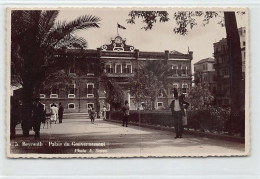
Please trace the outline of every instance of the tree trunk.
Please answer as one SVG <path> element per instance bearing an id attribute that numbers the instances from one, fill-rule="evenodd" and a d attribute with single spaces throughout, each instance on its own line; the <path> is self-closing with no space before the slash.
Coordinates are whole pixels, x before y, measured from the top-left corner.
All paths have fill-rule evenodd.
<path id="1" fill-rule="evenodd" d="M 226 29 L 227 38 L 227 42 L 229 54 L 229 60 L 230 66 L 229 70 L 230 78 L 230 84 L 231 106 L 231 114 L 228 128 L 230 133 L 234 132 L 232 131 L 237 131 L 241 132 L 241 135 L 244 135 L 244 121 L 243 116 L 241 112 L 244 107 L 242 96 L 242 62 L 241 50 L 240 43 L 240 39 L 238 31 L 236 19 L 235 14 L 235 12 L 224 12 L 225 23 Z"/>
<path id="2" fill-rule="evenodd" d="M 33 85 L 31 80 L 27 80 L 23 85 L 22 96 L 23 107 L 22 105 L 22 125 L 23 135 L 25 136 L 29 136 L 29 130 L 30 130 L 32 126 L 31 124 L 32 108 L 33 96 L 33 92 L 34 90 Z"/>

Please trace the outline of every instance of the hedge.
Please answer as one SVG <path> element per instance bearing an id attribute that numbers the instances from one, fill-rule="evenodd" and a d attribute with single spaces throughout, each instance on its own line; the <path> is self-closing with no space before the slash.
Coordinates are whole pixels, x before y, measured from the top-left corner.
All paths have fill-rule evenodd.
<path id="1" fill-rule="evenodd" d="M 204 132 L 213 132 L 222 133 L 226 131 L 226 124 L 229 118 L 230 113 L 231 112 L 227 109 L 212 107 L 208 107 L 207 109 L 193 110 L 189 110 L 187 111 L 188 121 L 188 125 L 184 127 L 189 130 L 191 129 L 194 130 L 198 130 Z M 174 121 L 172 115 L 170 111 L 130 111 L 129 122 L 136 123 L 146 124 L 167 127 L 173 127 L 174 125 Z M 107 119 L 117 120 L 118 121 L 122 121 L 123 115 L 124 114 L 120 111 L 113 111 L 111 112 L 107 112 Z M 110 119 L 109 117 L 110 114 Z"/>

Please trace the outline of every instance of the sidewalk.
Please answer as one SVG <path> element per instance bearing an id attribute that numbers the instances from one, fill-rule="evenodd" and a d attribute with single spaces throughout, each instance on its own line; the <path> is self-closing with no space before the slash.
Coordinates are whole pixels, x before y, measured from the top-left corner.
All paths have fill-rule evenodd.
<path id="1" fill-rule="evenodd" d="M 175 134 L 170 131 L 165 131 L 134 126 L 124 127 L 120 124 L 111 122 L 104 121 L 101 119 L 97 119 L 93 125 L 89 119 L 64 119 L 63 124 L 54 124 L 48 129 L 41 129 L 41 139 L 38 141 L 58 141 L 75 142 L 79 141 L 92 142 L 102 142 L 106 143 L 106 149 L 108 154 L 124 154 L 137 156 L 144 155 L 149 156 L 153 155 L 160 156 L 164 156 L 183 155 L 188 156 L 192 154 L 195 155 L 227 155 L 231 154 L 238 155 L 243 153 L 245 145 L 238 143 L 220 140 L 204 137 L 199 137 L 185 134 L 182 139 L 174 139 Z M 72 148 L 60 147 L 46 149 L 37 147 L 17 147 L 10 150 L 14 153 L 60 153 L 64 154 L 72 152 Z M 29 132 L 31 136 L 25 138 L 21 136 L 22 130 L 17 125 L 17 131 L 18 137 L 10 142 L 20 142 L 24 140 L 38 142 L 34 140 L 34 131 Z"/>

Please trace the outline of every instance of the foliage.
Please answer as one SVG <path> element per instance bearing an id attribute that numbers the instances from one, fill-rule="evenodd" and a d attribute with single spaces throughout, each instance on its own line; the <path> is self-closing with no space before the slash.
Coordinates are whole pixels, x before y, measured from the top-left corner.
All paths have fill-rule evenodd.
<path id="1" fill-rule="evenodd" d="M 167 22 L 169 20 L 167 11 L 131 11 L 129 14 L 129 15 L 131 18 L 126 20 L 128 23 L 135 24 L 135 17 L 140 18 L 144 19 L 141 21 L 147 25 L 141 28 L 147 30 L 148 30 L 152 29 L 154 22 L 155 24 L 158 20 L 159 18 L 159 22 Z"/>
<path id="2" fill-rule="evenodd" d="M 210 106 L 206 107 L 208 108 L 187 110 L 188 122 L 188 126 L 184 127 L 190 130 L 195 130 L 203 132 L 222 133 L 226 132 L 226 125 L 230 115 L 230 108 L 225 108 Z M 170 111 L 130 111 L 129 121 L 135 123 L 152 125 L 166 127 L 174 127 L 174 120 Z M 118 111 L 114 111 L 112 112 L 108 112 L 107 115 L 107 119 L 110 116 L 112 120 L 122 121 L 123 116 L 122 112 Z"/>
<path id="3" fill-rule="evenodd" d="M 158 96 L 162 93 L 166 94 L 165 88 L 166 89 L 167 84 L 166 77 L 168 73 L 168 68 L 166 64 L 160 61 L 147 61 L 146 64 L 139 65 L 139 66 L 135 74 L 138 75 L 133 78 L 130 78 L 130 94 L 135 97 L 135 99 L 136 103 L 141 102 L 145 102 L 146 106 L 145 108 L 149 110 L 155 109 L 155 102 Z M 135 79 L 137 78 L 138 80 Z"/>
<path id="4" fill-rule="evenodd" d="M 54 57 L 57 52 L 57 49 L 68 48 L 86 48 L 86 41 L 83 39 L 75 36 L 75 32 L 79 30 L 95 27 L 99 27 L 98 23 L 100 19 L 94 16 L 88 15 L 82 16 L 72 21 L 68 22 L 64 21 L 59 23 L 55 21 L 58 15 L 59 11 L 43 11 L 39 10 L 31 11 L 14 10 L 11 14 L 11 33 L 11 42 L 12 47 L 11 58 L 11 77 L 12 85 L 18 86 L 19 85 L 23 86 L 30 85 L 36 87 L 47 78 L 45 72 L 52 68 L 57 66 L 57 58 Z"/>
<path id="5" fill-rule="evenodd" d="M 124 101 L 124 95 L 123 91 L 121 87 L 116 81 L 111 78 L 108 77 L 104 75 L 103 77 L 102 75 L 102 80 L 104 83 L 105 88 L 106 92 L 106 102 L 110 104 L 112 108 L 116 110 L 120 109 Z"/>
<path id="6" fill-rule="evenodd" d="M 198 17 L 203 17 L 202 24 L 204 26 L 208 24 L 209 24 L 210 20 L 214 18 L 220 17 L 219 21 L 218 22 L 221 26 L 225 26 L 224 18 L 224 14 L 223 11 L 176 11 L 178 12 L 174 12 L 173 19 L 174 19 L 176 23 L 176 27 L 173 28 L 173 32 L 177 34 L 183 35 L 187 35 L 188 31 L 188 29 L 192 29 L 194 26 L 198 25 Z M 150 31 L 153 27 L 154 23 L 158 22 L 156 21 L 163 22 L 167 22 L 170 20 L 169 15 L 167 11 L 130 11 L 128 17 L 129 15 L 130 19 L 127 19 L 127 23 L 134 24 L 135 24 L 137 18 L 143 19 L 142 22 L 146 25 L 141 28 Z M 237 14 L 242 15 L 246 13 L 242 11 L 238 11 Z"/>
<path id="7" fill-rule="evenodd" d="M 190 106 L 192 109 L 193 110 L 200 110 L 208 107 L 214 100 L 214 98 L 211 93 L 209 89 L 208 88 L 204 88 L 200 85 L 197 85 L 193 87 L 192 88 L 189 92 L 189 96 L 188 94 L 187 100 L 190 104 Z"/>
<path id="8" fill-rule="evenodd" d="M 231 108 L 225 108 L 217 107 L 209 105 L 209 106 L 199 109 L 194 109 L 187 111 L 188 121 L 188 128 L 191 129 L 199 130 L 203 132 L 207 131 L 212 132 L 218 131 L 219 132 L 223 132 L 227 131 L 226 126 L 227 123 L 230 117 Z"/>

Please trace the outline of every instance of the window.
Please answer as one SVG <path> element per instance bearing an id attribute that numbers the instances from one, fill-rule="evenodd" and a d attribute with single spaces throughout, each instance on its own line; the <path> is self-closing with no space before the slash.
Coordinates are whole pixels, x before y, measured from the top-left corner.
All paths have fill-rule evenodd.
<path id="1" fill-rule="evenodd" d="M 70 75 L 71 74 L 75 74 L 75 68 L 74 67 L 70 67 L 69 70 Z"/>
<path id="2" fill-rule="evenodd" d="M 45 104 L 43 102 L 42 104 L 44 108 L 45 111 Z"/>
<path id="3" fill-rule="evenodd" d="M 75 98 L 75 90 L 76 86 L 77 85 L 73 84 L 69 86 L 69 91 L 68 98 Z"/>
<path id="4" fill-rule="evenodd" d="M 105 67 L 106 73 L 113 73 L 113 67 L 112 69 L 111 64 L 106 64 Z"/>
<path id="5" fill-rule="evenodd" d="M 182 66 L 181 72 L 182 70 L 182 76 L 187 76 L 187 66 Z"/>
<path id="6" fill-rule="evenodd" d="M 120 64 L 116 64 L 115 67 L 115 73 L 122 73 L 122 65 Z"/>
<path id="7" fill-rule="evenodd" d="M 246 44 L 245 40 L 244 42 L 243 40 L 243 46 L 247 45 Z"/>
<path id="8" fill-rule="evenodd" d="M 132 65 L 130 64 L 126 64 L 125 67 L 124 72 L 127 73 L 127 74 L 132 73 Z"/>
<path id="9" fill-rule="evenodd" d="M 147 107 L 146 106 L 145 102 L 141 102 L 141 104 L 140 109 L 143 110 Z"/>
<path id="10" fill-rule="evenodd" d="M 87 76 L 94 76 L 94 70 L 95 68 L 94 63 L 89 63 L 87 67 Z"/>
<path id="11" fill-rule="evenodd" d="M 172 67 L 172 75 L 174 76 L 178 76 L 178 67 L 174 65 Z"/>
<path id="12" fill-rule="evenodd" d="M 75 103 L 68 103 L 68 109 L 75 109 Z"/>
<path id="13" fill-rule="evenodd" d="M 187 93 L 188 85 L 189 84 L 182 84 L 182 91 L 183 93 Z"/>
<path id="14" fill-rule="evenodd" d="M 163 108 L 163 102 L 157 102 L 157 108 Z"/>
<path id="15" fill-rule="evenodd" d="M 87 97 L 94 97 L 94 84 L 92 83 L 88 83 L 87 86 Z"/>
<path id="16" fill-rule="evenodd" d="M 44 87 L 40 88 L 40 98 L 45 98 L 46 97 L 44 88 L 42 88 Z"/>
<path id="17" fill-rule="evenodd" d="M 51 92 L 50 98 L 58 98 L 58 88 L 56 87 L 52 87 Z"/>
<path id="18" fill-rule="evenodd" d="M 207 70 L 207 64 L 203 64 L 203 70 Z"/>
<path id="19" fill-rule="evenodd" d="M 94 106 L 94 103 L 87 103 L 87 108 L 90 108 L 90 106 L 93 110 Z"/>

